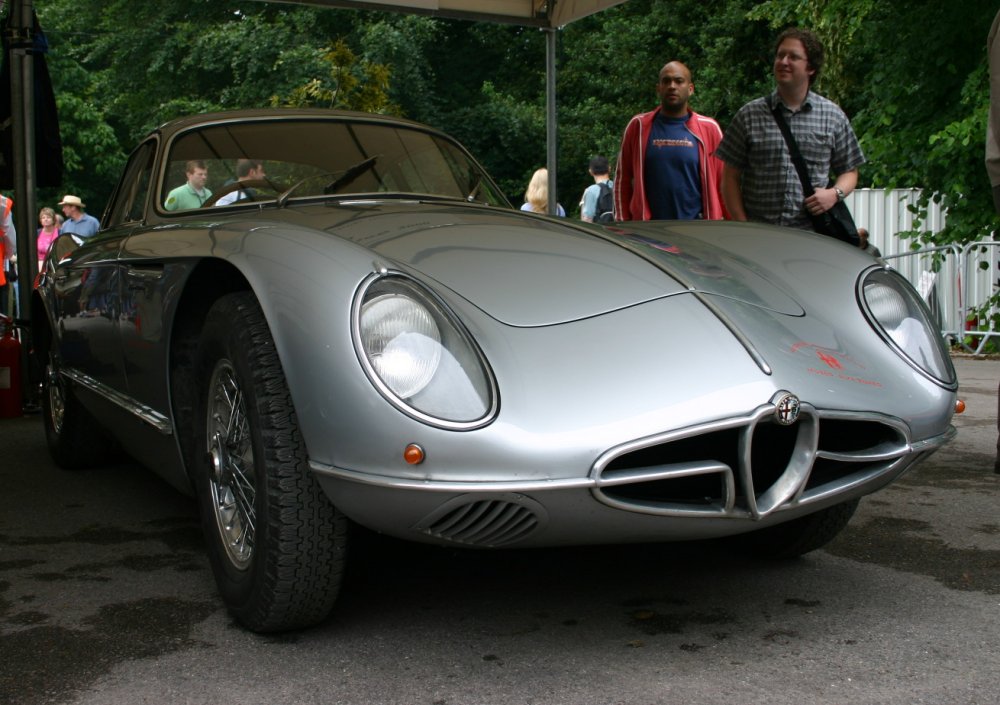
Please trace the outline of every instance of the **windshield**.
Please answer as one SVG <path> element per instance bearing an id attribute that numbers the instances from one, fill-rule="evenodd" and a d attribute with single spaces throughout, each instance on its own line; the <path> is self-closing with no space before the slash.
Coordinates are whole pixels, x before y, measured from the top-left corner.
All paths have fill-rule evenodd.
<path id="1" fill-rule="evenodd" d="M 170 144 L 158 205 L 169 212 L 214 207 L 229 207 L 269 201 L 282 205 L 290 200 L 328 196 L 344 197 L 380 195 L 384 198 L 399 195 L 468 200 L 507 207 L 508 203 L 485 173 L 458 145 L 442 137 L 407 125 L 339 119 L 275 119 L 217 124 L 182 133 Z"/>

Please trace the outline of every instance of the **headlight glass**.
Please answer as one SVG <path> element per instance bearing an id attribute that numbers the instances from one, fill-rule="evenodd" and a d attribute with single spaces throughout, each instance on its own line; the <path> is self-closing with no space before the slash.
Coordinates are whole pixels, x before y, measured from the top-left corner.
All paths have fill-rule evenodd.
<path id="1" fill-rule="evenodd" d="M 398 408 L 428 423 L 451 428 L 472 428 L 486 423 L 496 408 L 495 385 L 480 351 L 456 317 L 431 293 L 413 281 L 400 275 L 384 275 L 372 279 L 362 288 L 355 306 L 355 341 L 360 359 L 376 387 Z"/>
<path id="2" fill-rule="evenodd" d="M 439 365 L 441 357 L 441 339 L 438 327 L 428 310 L 404 295 L 391 293 L 376 296 L 362 305 L 361 316 L 361 337 L 375 372 L 395 394 L 402 398 L 410 398 L 425 388 Z"/>
<path id="3" fill-rule="evenodd" d="M 956 380 L 954 369 L 944 342 L 926 306 L 912 286 L 899 274 L 891 270 L 880 269 L 871 271 L 863 280 L 861 288 L 861 297 L 865 313 L 878 332 L 906 359 L 920 370 L 943 384 L 952 385 Z"/>

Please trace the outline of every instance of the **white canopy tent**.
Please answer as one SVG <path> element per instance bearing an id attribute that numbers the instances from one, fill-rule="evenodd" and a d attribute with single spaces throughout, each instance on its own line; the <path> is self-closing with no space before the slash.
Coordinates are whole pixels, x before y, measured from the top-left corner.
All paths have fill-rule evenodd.
<path id="1" fill-rule="evenodd" d="M 622 3 L 628 0 L 367 0 L 277 0 L 286 3 L 328 7 L 402 12 L 454 19 L 513 24 L 538 27 L 546 32 L 546 162 L 549 176 L 548 213 L 556 213 L 557 153 L 556 84 L 556 42 L 558 29 L 576 20 Z"/>
<path id="2" fill-rule="evenodd" d="M 548 29 L 556 29 L 581 18 L 626 1 L 622 0 L 397 0 L 277 0 L 290 3 L 332 7 L 377 10 L 387 10 L 465 20 L 517 24 Z"/>

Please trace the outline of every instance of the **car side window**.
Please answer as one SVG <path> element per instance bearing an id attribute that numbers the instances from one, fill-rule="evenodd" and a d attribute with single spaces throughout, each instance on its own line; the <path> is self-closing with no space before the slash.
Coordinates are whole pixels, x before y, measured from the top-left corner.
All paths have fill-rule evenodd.
<path id="1" fill-rule="evenodd" d="M 156 151 L 156 142 L 151 140 L 145 143 L 135 150 L 130 158 L 115 196 L 115 200 L 109 212 L 109 226 L 116 226 L 124 223 L 141 221 L 145 214 L 145 208 L 150 186 L 154 159 Z"/>

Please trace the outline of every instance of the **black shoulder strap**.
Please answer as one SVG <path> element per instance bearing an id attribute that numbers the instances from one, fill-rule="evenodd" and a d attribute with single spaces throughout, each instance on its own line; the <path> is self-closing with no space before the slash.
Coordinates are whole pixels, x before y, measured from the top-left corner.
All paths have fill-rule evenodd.
<path id="1" fill-rule="evenodd" d="M 795 139 L 787 123 L 784 118 L 780 101 L 776 101 L 771 108 L 771 112 L 784 138 L 801 183 L 802 183 L 804 195 L 807 198 L 814 193 L 814 189 L 809 178 L 808 169 L 802 157 Z"/>

